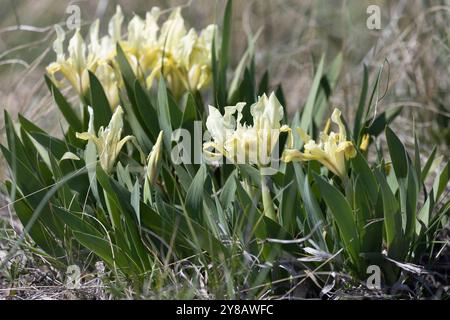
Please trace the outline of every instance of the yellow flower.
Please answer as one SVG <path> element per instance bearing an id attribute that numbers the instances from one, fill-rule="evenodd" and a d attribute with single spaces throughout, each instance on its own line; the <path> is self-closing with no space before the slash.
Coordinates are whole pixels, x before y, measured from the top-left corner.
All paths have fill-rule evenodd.
<path id="1" fill-rule="evenodd" d="M 146 177 L 147 177 L 149 183 L 153 185 L 156 181 L 156 178 L 158 174 L 161 162 L 162 150 L 162 145 L 163 131 L 160 131 L 157 140 L 150 153 L 147 159 L 147 173 Z"/>
<path id="2" fill-rule="evenodd" d="M 117 107 L 119 100 L 118 77 L 112 65 L 115 54 L 115 45 L 110 37 L 104 37 L 99 40 L 98 36 L 99 22 L 97 19 L 91 26 L 89 32 L 90 43 L 87 48 L 78 28 L 70 41 L 68 48 L 68 58 L 66 59 L 63 47 L 63 43 L 65 39 L 65 32 L 59 25 L 55 26 L 57 37 L 54 43 L 54 50 L 57 55 L 57 60 L 47 67 L 47 71 L 60 88 L 62 85 L 57 81 L 55 76 L 59 73 L 68 81 L 78 94 L 82 95 L 86 95 L 89 89 L 89 80 L 88 71 L 95 73 L 104 88 L 106 94 L 112 108 Z"/>
<path id="3" fill-rule="evenodd" d="M 204 150 L 206 155 L 213 157 L 223 155 L 235 163 L 246 163 L 255 164 L 262 168 L 270 164 L 272 152 L 278 140 L 280 132 L 290 131 L 287 126 L 281 126 L 280 123 L 283 117 L 283 108 L 273 92 L 268 98 L 265 94 L 258 98 L 257 102 L 250 107 L 250 111 L 253 118 L 253 125 L 243 124 L 241 122 L 243 116 L 242 113 L 245 103 L 239 103 L 235 106 L 231 106 L 225 107 L 225 114 L 223 115 L 215 108 L 209 105 L 209 115 L 206 122 L 206 126 L 213 140 L 204 144 Z M 208 151 L 211 147 L 218 151 L 215 153 Z M 237 117 L 232 116 L 237 112 Z"/>
<path id="4" fill-rule="evenodd" d="M 304 142 L 304 152 L 300 152 L 299 150 L 291 149 L 285 150 L 283 154 L 283 161 L 287 162 L 294 161 L 302 161 L 317 160 L 335 174 L 342 178 L 347 175 L 346 168 L 346 160 L 352 158 L 357 154 L 352 142 L 346 140 L 346 132 L 345 127 L 341 119 L 341 113 L 339 109 L 335 109 L 331 117 L 332 122 L 338 125 L 339 129 L 339 133 L 331 132 L 329 134 L 326 132 L 321 132 L 320 137 L 320 141 L 317 143 L 313 140 L 299 127 L 297 130 L 301 138 Z"/>
<path id="5" fill-rule="evenodd" d="M 189 90 L 199 90 L 205 86 L 210 82 L 212 70 L 210 65 L 211 59 L 211 51 L 213 36 L 216 29 L 217 29 L 215 25 L 210 25 L 200 33 L 200 37 L 192 28 L 188 33 L 181 41 L 182 44 L 176 53 L 178 55 L 177 59 L 180 61 L 182 66 L 187 74 L 187 82 Z"/>
<path id="6" fill-rule="evenodd" d="M 360 148 L 362 151 L 366 151 L 368 147 L 370 140 L 370 135 L 368 134 L 364 134 L 360 145 Z"/>
<path id="7" fill-rule="evenodd" d="M 55 79 L 55 74 L 60 73 L 66 78 L 79 94 L 84 94 L 88 88 L 88 76 L 87 69 L 92 66 L 92 60 L 86 57 L 86 47 L 78 28 L 69 42 L 68 51 L 69 55 L 66 60 L 63 48 L 63 43 L 65 39 L 65 32 L 59 25 L 55 25 L 55 29 L 57 36 L 57 38 L 53 44 L 53 48 L 57 55 L 57 60 L 49 65 L 47 68 L 47 72 Z"/>
<path id="8" fill-rule="evenodd" d="M 91 141 L 95 144 L 97 151 L 101 167 L 109 174 L 112 170 L 116 160 L 121 150 L 127 141 L 134 140 L 134 136 L 127 136 L 121 139 L 123 127 L 123 111 L 121 106 L 118 106 L 115 111 L 110 121 L 109 125 L 105 128 L 101 126 L 96 136 L 93 125 L 94 118 L 92 109 L 90 106 L 89 109 L 90 119 L 88 132 L 80 133 L 76 133 L 76 137 L 83 140 Z"/>
<path id="9" fill-rule="evenodd" d="M 210 83 L 212 71 L 211 68 L 211 53 L 213 34 L 216 29 L 216 25 L 210 25 L 206 28 L 198 35 L 194 29 L 186 30 L 183 17 L 181 15 L 181 8 L 176 8 L 171 14 L 166 22 L 162 25 L 156 46 L 152 41 L 149 40 L 145 50 L 150 53 L 143 57 L 142 65 L 153 69 L 147 79 L 147 86 L 151 87 L 155 79 L 163 72 L 168 82 L 168 85 L 175 97 L 180 97 L 183 92 L 187 90 L 198 91 Z"/>

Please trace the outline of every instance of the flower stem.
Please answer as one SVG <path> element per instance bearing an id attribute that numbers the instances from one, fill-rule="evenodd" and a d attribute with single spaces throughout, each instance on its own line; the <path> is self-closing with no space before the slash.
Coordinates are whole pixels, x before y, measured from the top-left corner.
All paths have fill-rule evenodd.
<path id="1" fill-rule="evenodd" d="M 277 221 L 272 199 L 271 197 L 269 185 L 270 179 L 270 177 L 266 175 L 261 174 L 261 188 L 264 211 L 264 214 L 269 218 L 275 221 Z"/>

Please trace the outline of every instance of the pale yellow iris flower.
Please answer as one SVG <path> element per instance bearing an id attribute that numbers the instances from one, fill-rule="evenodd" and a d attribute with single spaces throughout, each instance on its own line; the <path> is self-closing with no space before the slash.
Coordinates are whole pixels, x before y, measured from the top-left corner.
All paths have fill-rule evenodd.
<path id="1" fill-rule="evenodd" d="M 115 45 L 111 38 L 106 36 L 98 39 L 99 23 L 97 19 L 91 26 L 89 32 L 90 43 L 87 46 L 78 28 L 69 42 L 68 51 L 68 57 L 65 56 L 64 49 L 65 31 L 58 25 L 55 26 L 57 37 L 53 45 L 54 50 L 57 55 L 57 60 L 47 67 L 47 72 L 58 86 L 62 88 L 62 84 L 56 79 L 56 75 L 60 74 L 66 79 L 79 95 L 83 96 L 87 94 L 89 89 L 89 80 L 88 71 L 93 72 L 97 77 L 103 86 L 109 102 L 112 108 L 116 107 L 119 102 L 118 85 L 120 77 L 115 70 L 113 66 L 113 61 L 115 54 Z"/>
<path id="2" fill-rule="evenodd" d="M 66 58 L 63 46 L 63 43 L 65 39 L 65 32 L 59 25 L 55 25 L 55 29 L 57 37 L 53 45 L 54 50 L 57 55 L 57 59 L 47 67 L 47 71 L 53 78 L 58 85 L 54 74 L 61 73 L 65 79 L 69 81 L 71 85 L 79 94 L 83 94 L 88 90 L 89 86 L 88 82 L 89 80 L 87 71 L 94 69 L 93 55 L 86 56 L 86 46 L 82 38 L 78 29 L 76 31 L 73 37 L 70 39 L 68 49 L 68 57 Z"/>
<path id="3" fill-rule="evenodd" d="M 93 123 L 94 119 L 92 107 L 89 107 L 90 119 L 88 132 L 80 133 L 76 133 L 76 137 L 80 139 L 92 141 L 96 147 L 99 160 L 101 166 L 105 172 L 110 173 L 114 167 L 117 158 L 121 150 L 128 141 L 132 141 L 136 138 L 130 135 L 121 139 L 123 127 L 123 111 L 121 106 L 118 106 L 115 111 L 110 121 L 109 125 L 105 128 L 101 126 L 97 134 L 95 134 Z"/>
<path id="4" fill-rule="evenodd" d="M 214 158 L 222 155 L 229 159 L 234 163 L 246 163 L 258 165 L 260 167 L 267 166 L 271 160 L 271 156 L 279 137 L 280 132 L 285 132 L 290 131 L 288 127 L 280 124 L 283 117 L 283 108 L 273 92 L 268 98 L 265 94 L 258 98 L 257 102 L 250 107 L 250 111 L 253 118 L 253 125 L 242 124 L 242 113 L 245 103 L 238 103 L 237 105 L 225 107 L 225 114 L 223 115 L 215 108 L 209 105 L 209 115 L 206 122 L 206 126 L 213 140 L 204 144 L 204 151 L 207 156 Z M 212 147 L 217 152 L 211 152 Z M 238 117 L 233 117 L 236 112 Z"/>
<path id="5" fill-rule="evenodd" d="M 300 128 L 297 129 L 298 132 L 301 138 L 304 142 L 304 152 L 294 149 L 288 149 L 284 151 L 282 159 L 286 162 L 295 161 L 303 161 L 316 160 L 329 169 L 333 173 L 342 178 L 346 177 L 347 173 L 346 168 L 346 160 L 347 160 L 356 156 L 356 151 L 352 142 L 346 139 L 346 130 L 341 118 L 341 112 L 339 109 L 335 109 L 332 114 L 331 119 L 332 122 L 338 125 L 339 129 L 339 133 L 325 131 L 320 133 L 320 139 L 317 143 Z"/>
<path id="6" fill-rule="evenodd" d="M 198 34 L 193 28 L 187 31 L 182 17 L 180 8 L 176 8 L 171 14 L 166 22 L 163 24 L 157 37 L 153 38 L 154 32 L 152 35 L 152 41 L 148 41 L 144 47 L 148 54 L 144 55 L 140 60 L 145 69 L 151 69 L 151 72 L 147 78 L 147 85 L 150 87 L 159 76 L 163 72 L 168 81 L 168 85 L 175 96 L 180 97 L 185 90 L 198 91 L 210 83 L 212 71 L 211 66 L 211 51 L 214 31 L 217 29 L 216 25 L 209 25 Z"/>

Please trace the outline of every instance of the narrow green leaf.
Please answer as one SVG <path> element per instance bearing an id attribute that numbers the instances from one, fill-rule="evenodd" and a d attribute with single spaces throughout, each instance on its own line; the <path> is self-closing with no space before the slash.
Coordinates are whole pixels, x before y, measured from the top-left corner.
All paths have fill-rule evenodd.
<path id="1" fill-rule="evenodd" d="M 317 68 L 315 75 L 305 106 L 301 115 L 300 126 L 305 132 L 309 132 L 313 122 L 314 108 L 316 97 L 319 89 L 320 83 L 322 77 L 324 64 L 324 55 L 322 55 L 321 59 Z"/>
<path id="2" fill-rule="evenodd" d="M 231 36 L 232 18 L 232 0 L 228 0 L 226 5 L 225 10 L 223 21 L 222 40 L 219 60 L 218 81 L 218 96 L 219 108 L 223 109 L 226 105 L 227 93 L 227 81 L 226 72 L 228 67 L 229 55 L 229 49 Z"/>
<path id="3" fill-rule="evenodd" d="M 421 162 L 420 155 L 419 142 L 416 134 L 414 132 L 414 168 L 416 172 L 416 176 L 419 180 L 421 176 Z"/>
<path id="4" fill-rule="evenodd" d="M 64 257 L 64 252 L 63 248 L 59 246 L 56 240 L 54 235 L 49 232 L 49 231 L 39 218 L 33 225 L 29 228 L 28 233 L 33 240 L 40 248 L 53 257 Z M 15 191 L 17 200 L 14 203 L 14 209 L 17 216 L 21 222 L 23 226 L 27 226 L 33 214 L 33 210 L 22 193 L 17 190 Z M 9 194 L 11 197 L 13 187 L 11 181 L 6 181 L 5 184 Z"/>
<path id="5" fill-rule="evenodd" d="M 158 117 L 156 116 L 157 112 L 154 107 L 151 103 L 149 97 L 137 79 L 134 84 L 134 88 L 135 96 L 136 103 L 139 114 L 139 116 L 144 124 L 147 132 L 149 132 L 152 138 L 152 142 L 155 143 L 159 132 L 159 128 Z"/>
<path id="6" fill-rule="evenodd" d="M 140 209 L 140 185 L 138 180 L 137 179 L 134 185 L 131 193 L 131 197 L 130 201 L 136 215 L 139 227 L 141 226 Z"/>
<path id="7" fill-rule="evenodd" d="M 394 170 L 397 178 L 399 179 L 406 178 L 408 171 L 408 163 L 406 151 L 402 142 L 389 127 L 386 127 L 386 137 L 391 158 Z"/>
<path id="8" fill-rule="evenodd" d="M 364 123 L 365 119 L 363 119 L 364 111 L 366 103 L 367 94 L 368 88 L 368 70 L 366 65 L 364 63 L 363 79 L 360 97 L 356 113 L 354 122 L 353 135 L 354 141 L 359 142 L 361 128 Z"/>
<path id="9" fill-rule="evenodd" d="M 32 132 L 37 132 L 45 134 L 45 131 L 24 117 L 23 115 L 19 114 L 18 116 L 19 122 L 22 128 L 24 128 L 27 132 L 31 133 Z"/>
<path id="10" fill-rule="evenodd" d="M 375 95 L 377 100 L 378 100 L 378 93 L 381 76 L 383 68 L 384 67 L 380 67 L 376 78 L 374 83 L 371 95 L 369 99 L 365 114 L 363 121 L 364 122 L 365 122 L 372 110 L 372 106 L 377 104 L 379 102 L 377 101 L 374 102 Z"/>
<path id="11" fill-rule="evenodd" d="M 322 76 L 321 83 L 316 101 L 316 106 L 314 114 L 314 121 L 315 125 L 320 126 L 323 122 L 324 116 L 328 105 L 329 99 L 335 88 L 342 68 L 343 62 L 343 55 L 341 51 L 334 59 L 325 74 Z"/>
<path id="12" fill-rule="evenodd" d="M 24 146 L 17 133 L 13 122 L 8 112 L 5 109 L 4 113 L 5 129 L 6 133 L 6 137 L 8 144 L 8 146 L 15 158 L 19 160 L 26 166 L 32 170 L 36 170 L 36 167 L 33 167 L 33 160 L 29 157 L 33 156 L 26 151 Z"/>
<path id="13" fill-rule="evenodd" d="M 266 70 L 263 75 L 260 81 L 258 88 L 258 96 L 260 96 L 264 94 L 264 93 L 268 94 L 269 84 L 269 74 L 268 70 Z"/>
<path id="14" fill-rule="evenodd" d="M 76 154 L 77 152 L 77 148 L 73 146 L 47 134 L 36 131 L 31 131 L 33 132 L 29 132 L 32 137 L 33 138 L 46 149 L 53 154 L 56 159 L 61 159 L 66 152 L 70 152 Z"/>
<path id="15" fill-rule="evenodd" d="M 311 231 L 319 225 L 325 226 L 326 222 L 322 211 L 312 191 L 308 180 L 304 173 L 302 168 L 299 163 L 293 163 L 296 179 L 298 186 L 299 191 L 304 204 L 307 216 L 309 228 Z M 320 233 L 321 228 L 314 234 L 314 237 L 320 246 L 322 250 L 328 250 L 324 239 L 321 232 Z"/>
<path id="16" fill-rule="evenodd" d="M 56 86 L 50 79 L 48 76 L 45 76 L 45 81 L 59 109 L 63 115 L 67 122 L 76 132 L 80 132 L 84 131 L 82 123 L 79 118 L 74 111 L 72 107 L 65 98 Z"/>
<path id="17" fill-rule="evenodd" d="M 97 132 L 101 126 L 106 127 L 109 123 L 112 116 L 111 107 L 109 103 L 108 99 L 100 82 L 94 74 L 89 70 L 90 92 L 90 102 L 93 109 L 94 115 L 94 127 Z"/>
<path id="18" fill-rule="evenodd" d="M 223 111 L 223 108 L 220 107 L 219 102 L 219 76 L 218 63 L 216 49 L 216 44 L 217 36 L 215 32 L 214 31 L 211 47 L 211 67 L 212 71 L 213 89 L 213 100 L 215 105 L 219 107 L 219 110 Z"/>
<path id="19" fill-rule="evenodd" d="M 186 196 L 186 209 L 190 217 L 197 221 L 202 221 L 202 211 L 204 190 L 204 186 L 207 175 L 207 170 L 204 164 L 200 166 L 200 167 L 190 186 Z"/>
<path id="20" fill-rule="evenodd" d="M 357 266 L 359 265 L 360 241 L 357 231 L 357 227 L 355 223 L 353 213 L 351 208 L 345 197 L 341 193 L 340 191 L 326 181 L 320 176 L 314 172 L 314 177 L 320 192 L 324 197 L 324 199 L 334 216 L 339 229 L 342 240 L 345 246 L 345 248 L 354 264 Z"/>
<path id="21" fill-rule="evenodd" d="M 188 92 L 186 95 L 183 112 L 182 125 L 187 123 L 191 123 L 197 120 L 197 105 L 195 99 L 192 94 L 192 93 Z"/>
<path id="22" fill-rule="evenodd" d="M 388 248 L 389 253 L 392 256 L 398 256 L 397 252 L 400 250 L 396 248 L 401 246 L 401 240 L 403 236 L 401 215 L 400 212 L 400 207 L 395 196 L 392 192 L 388 184 L 385 176 L 378 170 L 376 172 L 376 176 L 379 183 L 383 201 L 384 221 L 385 230 L 386 236 L 386 241 Z"/>
<path id="23" fill-rule="evenodd" d="M 114 270 L 118 267 L 120 271 L 124 273 L 129 275 L 133 275 L 140 274 L 141 272 L 138 267 L 133 260 L 128 257 L 119 247 L 113 244 L 106 239 L 90 234 L 77 231 L 74 231 L 73 233 L 77 241 L 85 247 L 89 249 L 93 252 L 105 262 L 110 268 Z"/>
<path id="24" fill-rule="evenodd" d="M 357 179 L 361 180 L 363 188 L 361 191 L 366 193 L 372 205 L 375 205 L 377 200 L 378 188 L 376 179 L 366 160 L 358 150 L 356 156 L 351 161 L 353 169 L 353 173 Z"/>
<path id="25" fill-rule="evenodd" d="M 125 83 L 130 89 L 133 88 L 136 77 L 132 69 L 122 48 L 120 44 L 118 43 L 117 42 L 116 51 L 117 51 L 116 60 L 118 64 Z M 130 99 L 131 99 L 135 97 L 131 96 Z"/>
<path id="26" fill-rule="evenodd" d="M 171 121 L 167 93 L 166 84 L 162 76 L 159 81 L 158 92 L 158 101 L 157 110 L 159 125 L 162 130 L 163 130 L 163 134 L 164 144 L 168 153 L 172 152 L 171 151 L 171 140 L 172 130 Z"/>
<path id="27" fill-rule="evenodd" d="M 432 151 L 426 162 L 421 171 L 421 179 L 422 183 L 424 183 L 427 177 L 433 162 L 434 162 L 435 156 L 436 156 L 437 146 L 434 146 Z"/>
<path id="28" fill-rule="evenodd" d="M 435 181 L 433 185 L 433 189 L 435 193 L 435 201 L 439 201 L 438 200 L 442 194 L 446 189 L 448 187 L 448 183 L 450 179 L 450 160 L 449 162 L 448 160 L 446 165 L 441 172 L 436 175 Z"/>
<path id="29" fill-rule="evenodd" d="M 286 107 L 287 109 L 287 104 L 286 99 L 284 94 L 283 89 L 281 84 L 279 84 L 276 89 L 275 94 L 278 100 L 283 107 L 284 115 L 284 119 L 283 119 L 287 124 L 287 115 L 288 113 Z"/>
<path id="30" fill-rule="evenodd" d="M 370 119 L 366 121 L 366 125 L 365 132 L 375 137 L 382 133 L 385 128 L 401 113 L 402 109 L 402 107 L 395 107 L 387 110 L 378 115 L 373 121 Z"/>
<path id="31" fill-rule="evenodd" d="M 181 111 L 179 106 L 177 102 L 172 95 L 168 89 L 167 94 L 167 99 L 169 108 L 168 108 L 170 115 L 171 127 L 174 128 L 179 128 L 182 126 L 183 120 L 183 112 Z"/>
<path id="32" fill-rule="evenodd" d="M 75 212 L 63 207 L 54 206 L 54 210 L 67 226 L 74 231 L 83 232 L 95 236 L 99 237 L 103 237 L 106 235 L 104 229 L 100 226 L 97 221 L 87 214 Z"/>
<path id="33" fill-rule="evenodd" d="M 237 172 L 236 170 L 231 173 L 223 186 L 221 190 L 220 197 L 220 201 L 224 207 L 225 208 L 229 208 L 232 204 L 234 201 L 236 194 L 236 178 Z"/>
<path id="34" fill-rule="evenodd" d="M 109 177 L 98 164 L 96 167 L 96 177 L 98 181 L 103 189 L 105 199 L 106 207 L 108 212 L 114 229 L 121 229 L 121 218 L 122 212 L 118 198 L 117 194 L 112 187 L 111 182 Z"/>

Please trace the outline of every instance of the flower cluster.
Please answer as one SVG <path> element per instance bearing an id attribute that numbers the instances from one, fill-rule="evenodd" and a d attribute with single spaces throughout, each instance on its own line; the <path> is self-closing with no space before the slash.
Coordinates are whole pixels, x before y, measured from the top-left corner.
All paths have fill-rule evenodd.
<path id="1" fill-rule="evenodd" d="M 346 129 L 341 119 L 341 113 L 339 109 L 335 109 L 331 117 L 331 121 L 339 126 L 339 133 L 332 132 L 328 133 L 330 122 L 328 121 L 327 129 L 320 133 L 320 141 L 316 143 L 300 128 L 296 129 L 304 143 L 304 152 L 292 148 L 292 139 L 291 130 L 288 126 L 279 124 L 283 117 L 283 108 L 273 93 L 268 98 L 265 94 L 258 98 L 257 102 L 250 107 L 250 111 L 253 118 L 253 125 L 242 124 L 242 113 L 245 103 L 239 103 L 234 106 L 225 107 L 225 112 L 223 116 L 216 108 L 210 106 L 206 126 L 213 140 L 204 144 L 204 151 L 209 156 L 224 156 L 234 163 L 248 163 L 263 167 L 267 164 L 267 159 L 271 156 L 278 139 L 280 132 L 289 132 L 288 148 L 284 150 L 282 157 L 283 162 L 317 160 L 336 175 L 342 178 L 346 176 L 346 161 L 356 155 L 356 150 L 352 142 L 346 139 Z M 216 153 L 210 151 L 211 148 L 215 149 Z M 233 116 L 237 112 L 237 119 Z"/>
<path id="2" fill-rule="evenodd" d="M 56 78 L 57 73 L 65 78 L 80 95 L 85 95 L 89 87 L 88 70 L 94 73 L 102 84 L 112 107 L 116 107 L 119 102 L 119 91 L 123 84 L 121 75 L 115 59 L 117 42 L 121 45 L 134 72 L 138 78 L 145 79 L 146 85 L 150 88 L 156 79 L 163 73 L 174 96 L 178 99 L 186 90 L 195 91 L 207 86 L 211 79 L 211 49 L 216 26 L 211 24 L 198 34 L 194 29 L 187 30 L 181 12 L 181 8 L 176 8 L 160 28 L 158 21 L 161 14 L 160 9 L 155 7 L 146 15 L 145 19 L 135 15 L 128 24 L 126 37 L 122 35 L 122 26 L 124 19 L 121 7 L 117 6 L 116 12 L 110 21 L 108 27 L 108 35 L 99 38 L 99 23 L 97 19 L 90 27 L 88 44 L 82 37 L 78 28 L 69 42 L 67 56 L 64 49 L 65 33 L 61 26 L 55 25 L 57 37 L 53 45 L 57 60 L 46 67 L 49 74 L 58 85 L 62 85 Z"/>
<path id="3" fill-rule="evenodd" d="M 207 155 L 212 156 L 218 156 L 223 155 L 234 163 L 250 163 L 263 167 L 269 164 L 271 155 L 277 143 L 280 132 L 285 132 L 290 129 L 285 125 L 281 126 L 280 123 L 283 117 L 283 108 L 273 92 L 268 98 L 264 93 L 250 108 L 250 112 L 253 118 L 253 124 L 242 123 L 243 114 L 242 113 L 246 103 L 239 103 L 234 106 L 229 106 L 225 107 L 225 113 L 223 116 L 219 110 L 209 105 L 209 115 L 206 122 L 206 126 L 213 140 L 204 144 L 204 149 Z M 209 150 L 212 146 L 218 153 L 214 153 Z M 238 117 L 233 117 L 236 112 Z"/>

